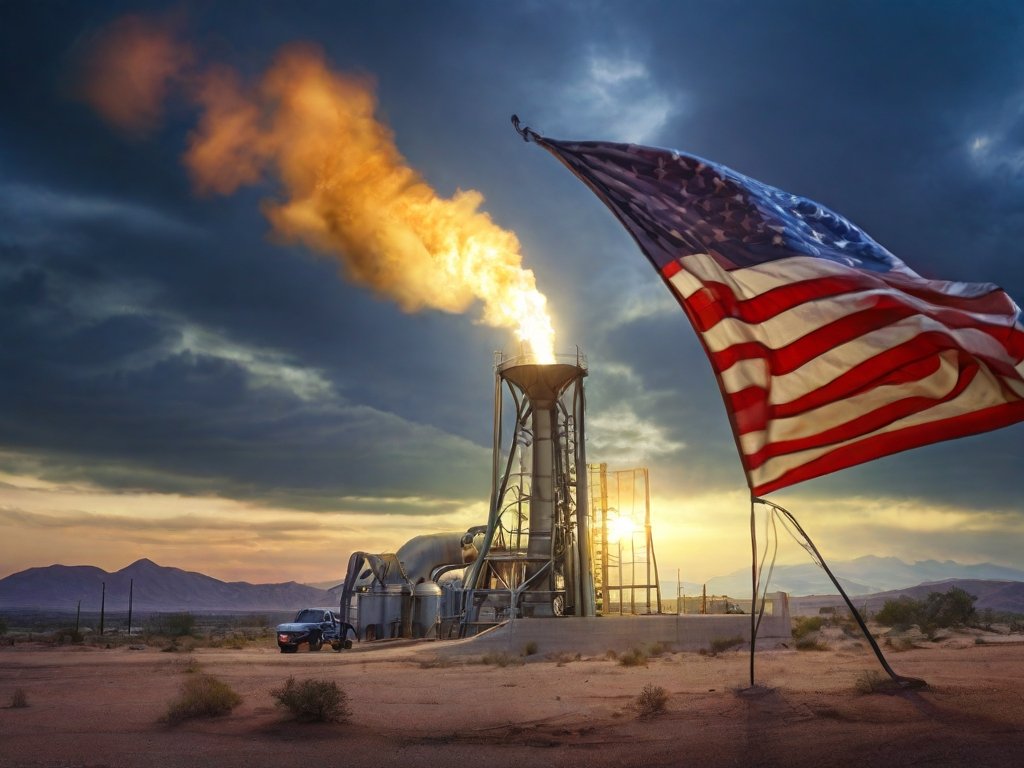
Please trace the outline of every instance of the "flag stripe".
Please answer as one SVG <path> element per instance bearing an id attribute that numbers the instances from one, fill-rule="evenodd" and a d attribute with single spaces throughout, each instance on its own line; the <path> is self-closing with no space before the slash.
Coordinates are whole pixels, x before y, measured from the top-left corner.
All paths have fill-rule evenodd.
<path id="1" fill-rule="evenodd" d="M 771 441 L 762 440 L 752 441 L 763 444 L 755 450 L 752 444 L 749 449 L 741 437 L 741 442 L 747 465 L 751 469 L 759 467 L 771 458 L 800 451 L 844 442 L 867 435 L 898 420 L 956 398 L 969 386 L 978 372 L 979 366 L 968 356 L 964 355 L 957 365 L 941 365 L 933 376 L 918 382 L 922 390 L 934 389 L 938 393 L 935 397 L 923 394 L 889 401 L 879 407 L 874 407 L 886 393 L 875 390 L 863 396 L 833 404 L 826 413 L 814 412 L 796 419 L 772 421 Z M 905 391 L 905 386 L 899 385 L 901 391 Z"/>
<path id="2" fill-rule="evenodd" d="M 1024 401 L 989 406 L 981 410 L 945 419 L 934 420 L 912 426 L 897 432 L 879 434 L 841 448 L 798 465 L 770 480 L 752 483 L 752 492 L 757 495 L 764 495 L 787 486 L 902 451 L 940 441 L 967 436 L 1004 427 L 1024 420 Z"/>
<path id="3" fill-rule="evenodd" d="M 771 458 L 759 467 L 750 469 L 753 479 L 760 485 L 781 476 L 800 464 L 819 459 L 833 452 L 845 453 L 864 440 L 872 440 L 932 421 L 956 420 L 975 411 L 987 413 L 990 408 L 997 407 L 1004 402 L 995 393 L 987 376 L 980 375 L 974 377 L 968 385 L 952 399 L 942 402 L 925 411 L 909 415 L 877 429 L 872 435 L 837 445 L 807 449 Z M 1018 400 L 1010 405 L 1017 407 L 1022 401 Z M 881 445 L 885 443 L 870 443 Z"/>

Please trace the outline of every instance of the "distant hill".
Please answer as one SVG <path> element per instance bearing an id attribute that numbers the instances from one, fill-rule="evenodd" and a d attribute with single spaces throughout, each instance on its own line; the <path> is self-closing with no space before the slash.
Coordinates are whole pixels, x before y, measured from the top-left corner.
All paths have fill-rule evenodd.
<path id="1" fill-rule="evenodd" d="M 942 581 L 925 583 L 911 587 L 850 598 L 856 607 L 873 613 L 881 609 L 887 600 L 897 599 L 902 596 L 923 599 L 933 592 L 946 592 L 955 586 L 976 597 L 975 608 L 979 610 L 989 609 L 1015 613 L 1024 613 L 1024 582 L 968 579 L 951 579 Z M 790 610 L 795 615 L 815 615 L 824 607 L 843 607 L 842 597 L 834 593 L 790 598 Z"/>
<path id="2" fill-rule="evenodd" d="M 906 588 L 929 582 L 938 582 L 951 579 L 966 580 L 989 580 L 1011 582 L 1024 582 L 1024 571 L 990 563 L 966 565 L 951 561 L 924 560 L 909 564 L 895 557 L 880 557 L 869 555 L 852 560 L 829 562 L 830 567 L 850 595 L 868 595 Z M 801 565 L 777 565 L 773 571 L 769 591 L 785 591 L 792 595 L 813 595 L 834 593 L 835 589 L 825 572 L 815 564 L 809 562 Z M 707 583 L 708 593 L 743 596 L 750 592 L 750 568 L 738 570 L 725 576 L 712 578 Z"/>
<path id="3" fill-rule="evenodd" d="M 134 579 L 133 606 L 137 612 L 282 611 L 291 611 L 308 606 L 333 606 L 339 599 L 331 592 L 291 581 L 277 584 L 253 584 L 246 582 L 225 582 L 203 574 L 159 565 L 147 559 L 141 559 L 118 571 L 110 573 L 96 567 L 55 565 L 33 568 L 0 579 L 0 608 L 31 608 L 74 611 L 80 599 L 83 611 L 100 611 L 102 584 L 106 582 L 106 611 L 127 612 L 130 582 Z"/>

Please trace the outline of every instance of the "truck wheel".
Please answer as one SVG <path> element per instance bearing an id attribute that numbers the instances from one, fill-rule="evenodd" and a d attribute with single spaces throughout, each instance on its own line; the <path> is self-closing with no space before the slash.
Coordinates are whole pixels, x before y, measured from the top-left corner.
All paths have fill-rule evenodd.
<path id="1" fill-rule="evenodd" d="M 281 653 L 295 653 L 297 650 L 297 646 L 291 645 L 293 646 L 280 646 Z"/>
<path id="2" fill-rule="evenodd" d="M 311 652 L 316 652 L 320 651 L 323 645 L 323 639 L 320 637 L 316 638 L 309 639 L 309 648 Z"/>

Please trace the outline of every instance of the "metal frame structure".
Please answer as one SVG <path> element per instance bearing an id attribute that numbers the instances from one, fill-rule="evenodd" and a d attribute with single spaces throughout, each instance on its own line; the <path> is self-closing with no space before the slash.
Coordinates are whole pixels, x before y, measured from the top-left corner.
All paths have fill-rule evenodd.
<path id="1" fill-rule="evenodd" d="M 662 601 L 651 527 L 649 470 L 645 467 L 608 472 L 607 464 L 588 465 L 590 484 L 595 490 L 590 499 L 590 518 L 593 524 L 592 559 L 598 611 L 605 615 L 613 612 L 637 614 L 637 592 L 642 594 L 643 613 L 662 613 Z M 624 552 L 622 534 L 613 538 L 609 525 L 618 516 L 626 516 L 635 523 L 627 538 L 628 548 Z M 641 503 L 643 528 L 634 527 L 640 520 Z M 625 605 L 627 591 L 629 596 L 628 612 Z M 636 573 L 639 566 L 642 570 L 641 576 Z M 638 491 L 642 484 L 642 500 Z"/>
<path id="2" fill-rule="evenodd" d="M 575 356 L 544 365 L 527 358 L 496 357 L 494 431 L 491 498 L 488 523 L 480 555 L 467 572 L 463 636 L 505 620 L 525 617 L 592 616 L 596 612 L 590 559 L 584 417 L 585 407 L 583 379 L 587 374 L 586 359 L 577 351 Z M 507 451 L 503 450 L 503 423 L 506 417 L 503 390 L 507 388 L 514 422 Z"/>

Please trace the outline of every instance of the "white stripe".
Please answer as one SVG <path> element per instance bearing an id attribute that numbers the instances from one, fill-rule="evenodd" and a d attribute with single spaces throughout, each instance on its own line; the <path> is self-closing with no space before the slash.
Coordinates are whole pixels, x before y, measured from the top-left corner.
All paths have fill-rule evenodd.
<path id="1" fill-rule="evenodd" d="M 826 277 L 853 277 L 882 286 L 890 285 L 885 279 L 886 275 L 897 276 L 909 284 L 957 298 L 977 298 L 1002 289 L 992 283 L 969 283 L 926 279 L 909 271 L 895 271 L 887 273 L 875 273 L 824 259 L 806 256 L 794 256 L 733 270 L 725 270 L 709 254 L 695 254 L 683 258 L 679 262 L 684 271 L 690 272 L 700 280 L 722 282 L 734 288 L 743 287 L 739 295 L 753 296 L 783 285 Z M 1007 295 L 1008 306 L 1016 306 Z M 890 287 L 894 290 L 901 290 L 897 284 Z M 1011 322 L 1014 313 L 1009 313 Z"/>
<path id="2" fill-rule="evenodd" d="M 976 323 L 1002 328 L 1009 328 L 1015 320 L 1005 315 L 973 312 L 937 306 L 888 286 L 879 280 L 872 280 L 876 287 L 822 298 L 803 303 L 760 323 L 749 323 L 737 318 L 724 318 L 702 334 L 709 351 L 718 352 L 742 342 L 758 341 L 776 350 L 800 339 L 810 331 L 872 307 L 878 296 L 896 296 L 906 305 L 925 313 L 939 309 L 945 312 L 954 312 Z M 684 298 L 688 298 L 703 286 L 702 279 L 725 282 L 740 301 L 748 299 L 767 289 L 793 284 L 799 280 L 782 279 L 773 274 L 769 284 L 762 275 L 757 275 L 758 291 L 745 287 L 746 277 L 755 275 L 755 268 L 726 272 L 713 263 L 691 257 L 686 260 L 688 268 L 693 261 L 697 275 L 681 271 L 669 280 Z M 976 351 L 1003 359 L 1012 364 L 1017 362 L 1009 357 L 1001 344 L 993 341 Z M 822 272 L 835 273 L 835 269 L 818 269 L 806 264 L 797 264 L 794 271 L 804 275 L 800 279 L 823 276 Z M 787 272 L 791 262 L 802 261 L 798 259 L 788 259 Z M 830 264 L 817 258 L 818 263 Z M 847 273 L 857 271 L 846 269 Z"/>
<path id="3" fill-rule="evenodd" d="M 767 443 L 806 438 L 853 421 L 883 406 L 911 397 L 925 397 L 938 400 L 948 395 L 957 384 L 961 375 L 956 353 L 948 350 L 941 353 L 940 367 L 928 376 L 914 381 L 879 386 L 869 390 L 791 417 L 771 420 L 766 430 L 740 436 L 741 449 L 746 454 L 754 454 Z"/>
<path id="4" fill-rule="evenodd" d="M 777 349 L 796 341 L 811 331 L 861 311 L 870 310 L 875 304 L 876 297 L 897 293 L 891 288 L 848 293 L 803 303 L 755 325 L 736 318 L 725 318 L 703 334 L 710 350 L 716 352 L 726 349 L 734 344 L 756 338 L 760 340 L 770 339 L 772 348 Z M 995 328 L 1007 328 L 1007 317 L 998 315 L 977 313 L 947 309 L 946 312 L 957 312 L 962 318 Z M 902 303 L 919 311 L 923 318 L 933 306 L 926 302 L 917 300 L 906 294 L 898 294 Z M 993 349 L 1001 350 L 999 357 L 1012 363 L 1004 347 L 993 339 Z M 948 327 L 940 320 L 933 320 L 944 327 Z"/>
<path id="5" fill-rule="evenodd" d="M 951 330 L 936 321 L 917 315 L 894 323 L 827 350 L 796 370 L 772 378 L 768 402 L 776 405 L 790 402 L 826 385 L 855 366 L 929 331 L 942 333 L 968 352 L 1006 360 L 1006 351 L 994 338 L 983 332 L 970 329 Z M 726 392 L 736 393 L 750 386 L 767 386 L 766 373 L 768 369 L 765 359 L 756 358 L 739 361 L 719 374 Z"/>
<path id="6" fill-rule="evenodd" d="M 753 486 L 760 486 L 778 478 L 787 472 L 823 456 L 839 448 L 853 445 L 866 439 L 910 427 L 942 420 L 990 407 L 1005 404 L 1006 400 L 1002 397 L 998 377 L 983 365 L 978 374 L 961 394 L 949 402 L 939 404 L 934 407 L 899 420 L 860 438 L 835 445 L 788 454 L 772 458 L 750 473 Z"/>

